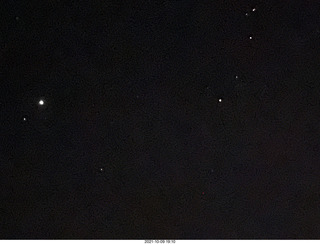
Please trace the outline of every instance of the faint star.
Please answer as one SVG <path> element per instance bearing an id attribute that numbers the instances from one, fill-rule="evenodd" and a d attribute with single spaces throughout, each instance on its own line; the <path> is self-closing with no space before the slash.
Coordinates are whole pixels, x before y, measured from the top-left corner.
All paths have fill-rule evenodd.
<path id="1" fill-rule="evenodd" d="M 222 101 L 221 97 L 218 101 L 221 103 Z"/>
<path id="2" fill-rule="evenodd" d="M 252 11 L 255 12 L 256 10 L 256 8 L 253 8 Z"/>
<path id="3" fill-rule="evenodd" d="M 41 99 L 38 103 L 38 104 L 42 106 L 43 104 L 44 106 L 44 100 Z"/>
<path id="4" fill-rule="evenodd" d="M 254 38 L 251 36 L 248 38 L 251 40 Z"/>
<path id="5" fill-rule="evenodd" d="M 23 117 L 23 121 L 26 121 L 27 120 L 26 117 Z"/>
<path id="6" fill-rule="evenodd" d="M 249 16 L 249 14 L 247 13 L 244 15 Z"/>

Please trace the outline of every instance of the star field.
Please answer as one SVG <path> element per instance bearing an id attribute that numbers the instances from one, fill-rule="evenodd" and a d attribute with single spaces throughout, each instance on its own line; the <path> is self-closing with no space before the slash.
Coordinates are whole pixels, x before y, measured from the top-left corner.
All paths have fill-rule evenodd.
<path id="1" fill-rule="evenodd" d="M 0 134 L 0 238 L 5 239 L 320 239 L 319 185 L 320 169 L 319 79 L 320 4 L 316 1 L 145 1 L 140 4 L 133 1 L 5 1 L 0 10 Z"/>

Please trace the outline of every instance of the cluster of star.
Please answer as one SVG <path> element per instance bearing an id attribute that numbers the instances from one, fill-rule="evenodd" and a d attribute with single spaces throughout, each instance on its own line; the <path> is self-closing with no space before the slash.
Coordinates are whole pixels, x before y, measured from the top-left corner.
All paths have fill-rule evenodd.
<path id="1" fill-rule="evenodd" d="M 46 101 L 43 99 L 39 99 L 37 103 L 39 107 L 44 107 L 46 105 Z M 22 119 L 25 123 L 27 120 L 27 116 L 23 116 Z"/>
<path id="2" fill-rule="evenodd" d="M 255 7 L 251 9 L 251 12 L 255 12 L 257 9 Z M 250 15 L 249 12 L 247 12 L 244 14 L 248 17 Z"/>
<path id="3" fill-rule="evenodd" d="M 257 11 L 257 8 L 256 7 L 252 7 L 250 11 L 245 13 L 245 16 L 248 17 L 249 17 L 251 13 L 253 13 Z M 218 98 L 218 103 L 222 103 L 223 99 L 222 98 Z M 239 75 L 235 75 L 235 79 L 238 80 L 240 79 Z M 249 40 L 253 40 L 253 35 L 249 35 Z M 210 87 L 209 86 L 205 88 L 207 89 L 208 91 Z"/>
<path id="4" fill-rule="evenodd" d="M 247 17 L 251 16 L 250 15 L 250 13 L 258 11 L 257 10 L 257 8 L 255 7 L 253 7 L 250 12 L 246 12 L 245 15 Z M 251 34 L 249 37 L 250 40 L 253 40 L 253 36 Z"/>
<path id="5" fill-rule="evenodd" d="M 257 8 L 255 7 L 253 7 L 250 11 L 245 13 L 245 16 L 248 17 L 249 17 L 251 13 L 253 13 L 257 11 Z M 223 99 L 222 98 L 218 98 L 218 102 L 221 103 L 222 103 Z M 253 35 L 249 35 L 249 40 L 253 40 Z M 240 76 L 239 78 L 239 75 L 235 75 L 235 79 L 238 80 L 239 80 Z M 206 88 L 209 89 L 209 87 Z"/>

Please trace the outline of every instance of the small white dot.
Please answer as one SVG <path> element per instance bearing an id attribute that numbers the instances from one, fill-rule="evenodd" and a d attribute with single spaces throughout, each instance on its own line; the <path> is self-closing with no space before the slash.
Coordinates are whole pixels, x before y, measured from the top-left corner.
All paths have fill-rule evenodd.
<path id="1" fill-rule="evenodd" d="M 248 38 L 251 40 L 254 38 L 251 36 Z"/>
<path id="2" fill-rule="evenodd" d="M 240 77 L 237 75 L 234 77 L 237 79 Z"/>
<path id="3" fill-rule="evenodd" d="M 218 101 L 221 103 L 222 101 L 221 97 Z"/>
<path id="4" fill-rule="evenodd" d="M 249 16 L 249 14 L 247 13 L 244 15 Z"/>
<path id="5" fill-rule="evenodd" d="M 105 170 L 102 168 L 100 168 L 100 172 L 103 172 Z"/>
<path id="6" fill-rule="evenodd" d="M 256 10 L 256 8 L 253 8 L 252 11 L 255 12 Z"/>
<path id="7" fill-rule="evenodd" d="M 38 104 L 40 105 L 44 105 L 44 100 L 40 100 Z"/>
<path id="8" fill-rule="evenodd" d="M 27 120 L 25 116 L 23 119 L 23 121 L 26 121 Z"/>

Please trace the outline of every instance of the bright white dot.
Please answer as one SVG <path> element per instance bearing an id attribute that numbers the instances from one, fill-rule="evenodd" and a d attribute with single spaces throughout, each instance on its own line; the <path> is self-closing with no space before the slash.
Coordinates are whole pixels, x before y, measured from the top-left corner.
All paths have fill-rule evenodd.
<path id="1" fill-rule="evenodd" d="M 222 101 L 221 97 L 218 101 L 221 103 Z"/>
<path id="2" fill-rule="evenodd" d="M 248 38 L 251 40 L 254 38 L 251 36 Z"/>
<path id="3" fill-rule="evenodd" d="M 256 10 L 256 8 L 253 8 L 252 11 L 255 12 Z"/>
<path id="4" fill-rule="evenodd" d="M 38 104 L 40 105 L 44 105 L 44 100 L 40 100 Z"/>
<path id="5" fill-rule="evenodd" d="M 23 119 L 23 121 L 26 121 L 27 120 L 25 116 Z"/>

